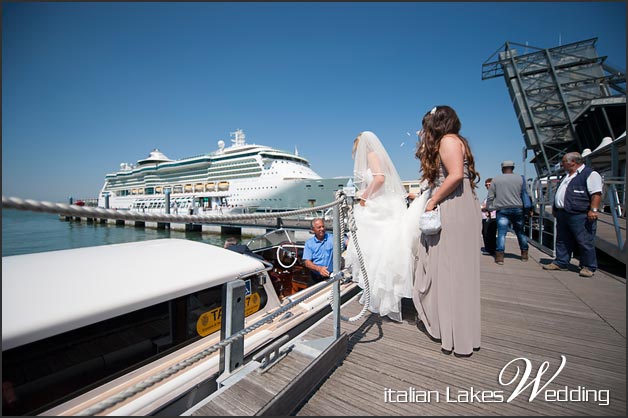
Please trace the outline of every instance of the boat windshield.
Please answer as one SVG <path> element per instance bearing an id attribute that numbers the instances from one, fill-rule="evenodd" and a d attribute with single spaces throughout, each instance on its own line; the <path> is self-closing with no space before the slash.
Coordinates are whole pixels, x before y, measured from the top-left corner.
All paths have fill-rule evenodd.
<path id="1" fill-rule="evenodd" d="M 265 249 L 270 248 L 283 243 L 287 241 L 294 242 L 294 240 L 289 235 L 287 230 L 283 229 L 278 229 L 259 236 L 255 237 L 248 241 L 246 245 L 248 246 L 251 251 L 256 251 Z"/>

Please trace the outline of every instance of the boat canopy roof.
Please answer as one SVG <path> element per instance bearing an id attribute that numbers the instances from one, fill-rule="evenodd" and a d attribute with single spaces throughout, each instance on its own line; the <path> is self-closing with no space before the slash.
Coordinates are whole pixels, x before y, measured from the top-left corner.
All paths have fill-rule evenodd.
<path id="1" fill-rule="evenodd" d="M 204 243 L 180 239 L 167 238 L 145 241 L 2 257 L 2 348 L 5 350 L 65 332 L 221 284 L 240 277 L 244 277 L 264 270 L 264 266 L 258 259 Z"/>

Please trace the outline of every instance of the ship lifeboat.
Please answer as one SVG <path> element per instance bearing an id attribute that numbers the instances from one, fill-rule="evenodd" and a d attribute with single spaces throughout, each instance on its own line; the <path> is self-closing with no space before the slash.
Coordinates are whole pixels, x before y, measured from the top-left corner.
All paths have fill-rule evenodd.
<path id="1" fill-rule="evenodd" d="M 204 190 L 204 184 L 202 183 L 197 183 L 194 188 L 195 192 L 203 192 Z"/>
<path id="2" fill-rule="evenodd" d="M 192 192 L 192 185 L 190 184 L 186 184 L 184 187 L 184 192 Z"/>
<path id="3" fill-rule="evenodd" d="M 210 191 L 214 191 L 215 183 L 213 182 L 209 182 L 205 184 L 205 190 L 209 192 Z"/>
<path id="4" fill-rule="evenodd" d="M 229 182 L 227 181 L 223 181 L 218 183 L 218 189 L 221 190 L 227 190 L 229 187 Z"/>

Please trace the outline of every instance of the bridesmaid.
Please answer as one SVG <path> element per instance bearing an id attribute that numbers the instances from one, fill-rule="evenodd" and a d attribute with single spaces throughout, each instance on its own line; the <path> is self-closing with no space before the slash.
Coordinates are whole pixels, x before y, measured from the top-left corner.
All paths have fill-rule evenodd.
<path id="1" fill-rule="evenodd" d="M 468 141 L 459 134 L 461 123 L 454 109 L 448 106 L 437 106 L 423 116 L 416 156 L 421 162 L 422 180 L 426 180 L 432 189 L 432 196 L 425 207 L 425 211 L 434 210 L 438 205 L 441 215 L 442 229 L 437 235 L 421 235 L 416 260 L 413 299 L 421 324 L 433 339 L 440 340 L 442 353 L 464 357 L 469 356 L 480 347 L 481 324 L 480 309 L 480 259 L 481 237 L 481 209 L 474 190 L 480 177 L 475 169 L 473 156 Z"/>

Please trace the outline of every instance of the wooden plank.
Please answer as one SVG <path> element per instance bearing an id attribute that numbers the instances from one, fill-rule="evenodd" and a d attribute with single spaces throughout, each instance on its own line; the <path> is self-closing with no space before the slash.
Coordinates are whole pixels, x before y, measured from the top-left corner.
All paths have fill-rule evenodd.
<path id="1" fill-rule="evenodd" d="M 361 320 L 343 324 L 347 356 L 336 366 L 333 362 L 316 368 L 311 361 L 291 354 L 264 374 L 252 373 L 239 389 L 240 397 L 228 397 L 204 412 L 250 414 L 258 407 L 260 414 L 284 415 L 290 413 L 301 415 L 624 415 L 626 399 L 625 282 L 601 273 L 592 280 L 583 280 L 574 272 L 545 272 L 537 261 L 546 257 L 532 247 L 528 264 L 509 257 L 503 266 L 496 265 L 489 256 L 481 259 L 482 285 L 482 349 L 471 357 L 462 359 L 441 354 L 439 343 L 430 339 L 416 328 L 416 312 L 410 299 L 402 302 L 404 322 L 398 323 L 368 312 Z M 610 390 L 610 405 L 604 406 L 594 402 L 549 402 L 529 399 L 530 389 L 511 402 L 455 402 L 444 397 L 446 393 L 471 393 L 475 390 L 510 393 L 496 378 L 508 362 L 523 357 L 531 361 L 535 372 L 543 362 L 549 361 L 548 377 L 556 371 L 562 354 L 568 359 L 565 368 L 546 388 L 556 390 L 582 388 L 591 392 L 602 389 Z M 439 402 L 393 402 L 385 400 L 385 391 L 392 390 L 401 393 L 410 389 L 439 392 Z M 308 338 L 325 338 L 333 332 L 330 318 L 308 331 Z M 303 370 L 316 369 L 315 381 L 323 381 L 311 396 L 312 382 L 301 384 Z M 271 387 L 284 392 L 275 406 L 261 406 L 267 396 L 273 397 Z M 345 316 L 356 315 L 363 307 L 356 300 L 342 311 Z M 510 239 L 511 254 L 517 254 L 516 241 Z"/>
<path id="2" fill-rule="evenodd" d="M 535 261 L 546 257 L 537 250 L 530 248 L 532 260 L 526 264 L 507 258 L 505 266 L 499 266 L 487 259 L 482 259 L 482 349 L 469 358 L 458 358 L 440 353 L 440 344 L 431 340 L 417 329 L 412 304 L 405 303 L 404 323 L 396 323 L 372 314 L 355 323 L 342 323 L 343 328 L 349 333 L 348 355 L 332 374 L 295 414 L 300 415 L 350 415 L 352 410 L 365 415 L 624 415 L 626 398 L 626 366 L 625 321 L 623 329 L 611 320 L 625 310 L 625 284 L 602 276 L 596 281 L 584 281 L 574 272 L 547 272 Z M 385 403 L 382 396 L 385 388 L 407 389 L 412 388 L 443 391 L 447 388 L 465 391 L 473 386 L 477 389 L 494 391 L 506 389 L 498 383 L 497 376 L 505 365 L 515 358 L 526 357 L 534 364 L 534 374 L 542 362 L 550 361 L 549 375 L 557 370 L 561 354 L 567 357 L 567 365 L 546 389 L 583 388 L 591 391 L 609 389 L 610 405 L 604 406 L 594 402 L 547 402 L 538 398 L 529 402 L 530 389 L 510 403 L 448 403 Z M 310 331 L 311 335 L 329 335 L 330 324 L 325 322 Z M 355 302 L 342 312 L 352 316 L 362 308 Z"/>
<path id="3" fill-rule="evenodd" d="M 302 400 L 307 398 L 311 392 L 321 381 L 341 360 L 344 356 L 347 350 L 348 337 L 346 333 L 343 333 L 299 374 L 290 385 L 281 390 L 272 400 L 259 411 L 256 415 L 289 415 L 297 408 Z"/>

